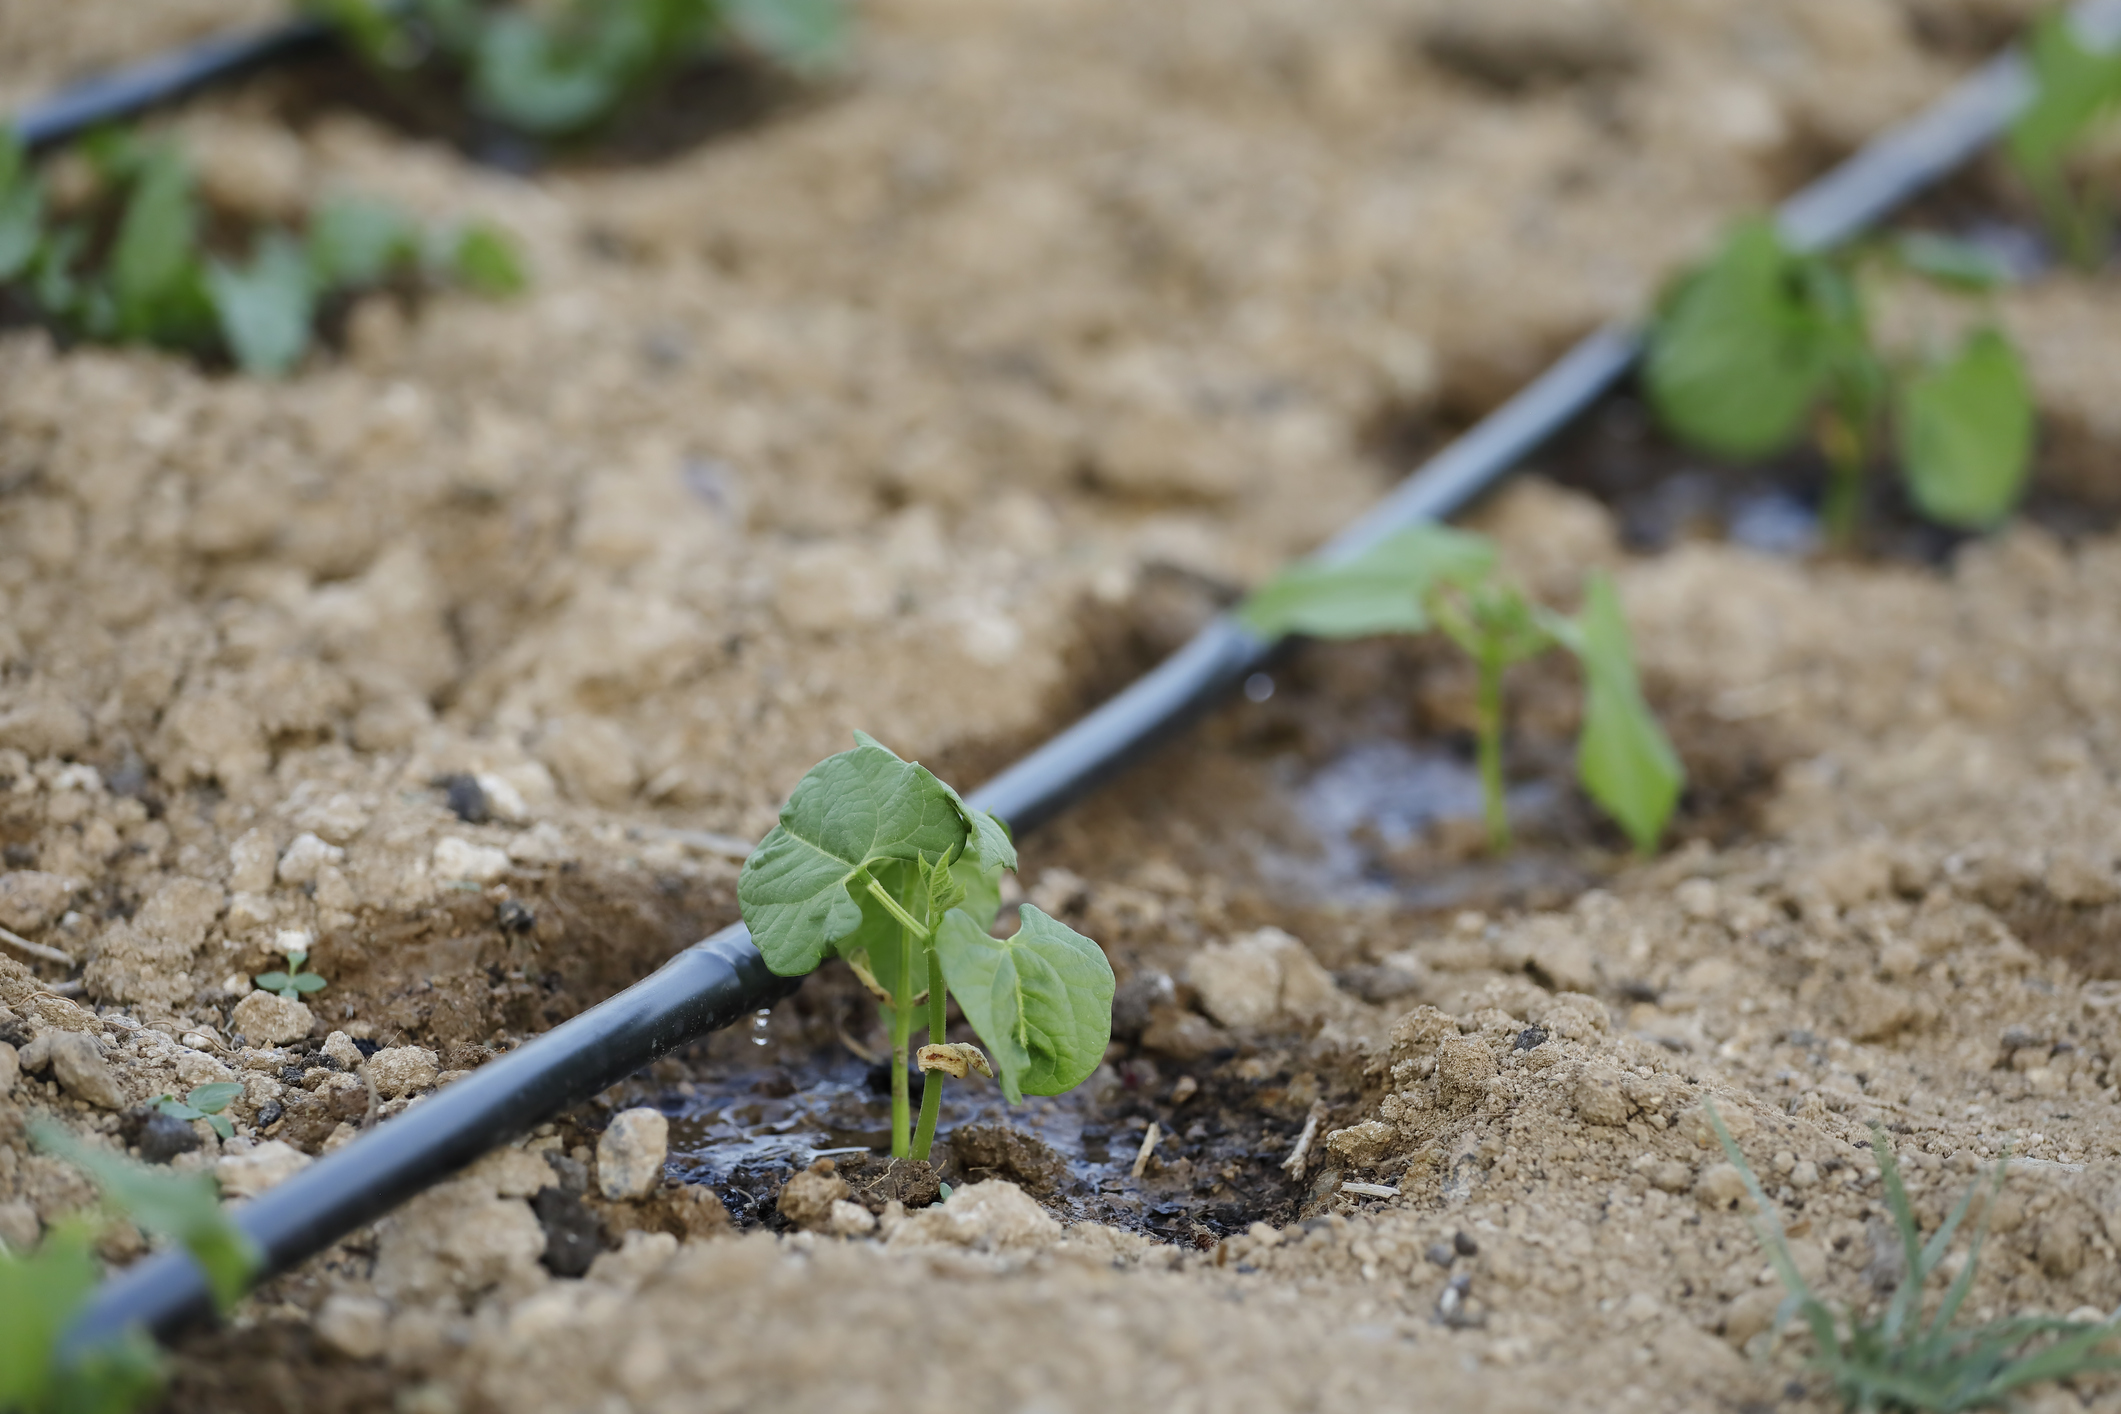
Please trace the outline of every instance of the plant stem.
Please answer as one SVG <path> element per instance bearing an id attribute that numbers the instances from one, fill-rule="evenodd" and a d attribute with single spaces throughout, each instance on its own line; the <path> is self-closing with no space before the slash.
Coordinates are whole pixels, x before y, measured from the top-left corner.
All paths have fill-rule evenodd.
<path id="1" fill-rule="evenodd" d="M 923 1091 L 918 1127 L 912 1146 L 912 1158 L 926 1160 L 930 1154 L 939 1117 L 941 1095 L 945 1076 L 941 1071 L 924 1072 Z M 947 1028 L 947 999 L 939 956 L 931 941 L 924 948 L 927 957 L 930 1043 L 945 1044 Z"/>
<path id="2" fill-rule="evenodd" d="M 1830 408 L 1821 415 L 1818 440 L 1829 466 L 1829 480 L 1819 515 L 1830 545 L 1840 550 L 1851 546 L 1860 520 L 1866 453 L 1861 428 L 1841 409 Z"/>
<path id="3" fill-rule="evenodd" d="M 1513 844 L 1507 814 L 1503 768 L 1503 732 L 1502 681 L 1505 661 L 1499 647 L 1492 647 L 1478 655 L 1477 731 L 1479 771 L 1482 783 L 1485 813 L 1491 851 L 1498 855 L 1507 853 Z"/>
<path id="4" fill-rule="evenodd" d="M 912 937 L 909 930 L 901 933 L 902 954 L 895 983 L 891 1022 L 892 1063 L 892 1154 L 894 1158 L 911 1157 L 911 1112 L 908 1070 L 910 1033 L 912 1028 Z"/>

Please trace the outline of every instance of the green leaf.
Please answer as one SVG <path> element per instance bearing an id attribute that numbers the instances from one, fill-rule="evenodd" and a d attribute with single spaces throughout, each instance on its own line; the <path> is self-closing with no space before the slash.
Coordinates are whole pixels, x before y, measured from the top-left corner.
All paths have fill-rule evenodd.
<path id="1" fill-rule="evenodd" d="M 2023 170 L 2034 173 L 2056 170 L 2091 125 L 2121 98 L 2121 51 L 2095 51 L 2084 45 L 2063 11 L 2046 14 L 2034 27 L 2026 52 L 2036 87 L 2033 99 L 2012 121 L 2007 140 L 2008 155 Z"/>
<path id="2" fill-rule="evenodd" d="M 116 235 L 109 266 L 121 331 L 130 338 L 158 337 L 162 331 L 164 307 L 183 299 L 185 284 L 196 280 L 199 214 L 190 170 L 175 153 L 165 148 L 151 148 L 138 159 L 137 176 Z"/>
<path id="3" fill-rule="evenodd" d="M 1684 780 L 1684 768 L 1641 693 L 1626 622 L 1610 577 L 1595 572 L 1587 582 L 1585 604 L 1571 645 L 1585 670 L 1586 701 L 1577 759 L 1579 777 L 1588 794 L 1620 825 L 1640 853 L 1653 852 L 1677 803 Z"/>
<path id="4" fill-rule="evenodd" d="M 253 375 L 276 376 L 288 370 L 309 346 L 314 299 L 309 262 L 300 246 L 284 231 L 267 232 L 251 264 L 238 269 L 215 260 L 208 271 L 208 285 L 222 334 L 240 366 Z"/>
<path id="5" fill-rule="evenodd" d="M 1910 378 L 1901 389 L 1897 422 L 1902 462 L 1915 505 L 1928 519 L 1959 529 L 1981 529 L 2007 516 L 2023 494 L 2031 459 L 2034 417 L 2030 393 L 2018 354 L 2004 336 L 1992 328 L 1976 331 L 1953 357 Z"/>
<path id="6" fill-rule="evenodd" d="M 948 988 L 994 1058 L 1002 1091 L 1012 1104 L 1026 1094 L 1059 1094 L 1086 1079 L 1101 1061 L 1109 1041 L 1114 978 L 1108 961 L 1095 943 L 1032 906 L 1022 906 L 1018 931 L 1009 939 L 994 939 L 961 909 L 947 914 L 934 939 Z"/>
<path id="7" fill-rule="evenodd" d="M 164 1173 L 131 1162 L 109 1152 L 83 1144 L 61 1127 L 37 1122 L 31 1129 L 37 1145 L 87 1172 L 101 1188 L 108 1202 L 145 1230 L 178 1241 L 188 1249 L 206 1274 L 218 1305 L 225 1310 L 241 1297 L 260 1261 L 255 1244 L 231 1222 L 220 1206 L 217 1187 L 210 1173 Z"/>
<path id="8" fill-rule="evenodd" d="M 1931 232 L 1916 231 L 1900 236 L 1893 246 L 1894 256 L 1907 268 L 1941 283 L 1970 291 L 1991 290 L 2010 283 L 2011 274 L 2003 260 L 1992 251 L 1969 242 Z"/>
<path id="9" fill-rule="evenodd" d="M 584 128 L 606 114 L 622 95 L 627 75 L 615 45 L 594 48 L 566 43 L 528 14 L 511 9 L 494 15 L 481 33 L 472 62 L 472 89 L 478 105 L 508 124 L 535 134 L 560 134 Z"/>
<path id="10" fill-rule="evenodd" d="M 225 1114 L 213 1113 L 205 1116 L 206 1121 L 211 1129 L 223 1140 L 227 1140 L 233 1137 L 234 1129 L 231 1121 Z"/>
<path id="11" fill-rule="evenodd" d="M 1493 546 L 1485 537 L 1436 525 L 1418 525 L 1392 535 L 1361 554 L 1337 565 L 1306 562 L 1290 567 L 1246 600 L 1238 611 L 1239 620 L 1254 633 L 1272 640 L 1297 632 L 1324 638 L 1352 638 L 1384 633 L 1420 633 L 1431 627 L 1426 597 L 1438 583 L 1465 583 L 1486 575 L 1496 562 Z"/>
<path id="12" fill-rule="evenodd" d="M 484 224 L 473 224 L 459 232 L 447 261 L 449 273 L 467 289 L 489 298 L 504 298 L 519 293 L 527 287 L 528 279 L 513 243 L 502 231 Z"/>
<path id="13" fill-rule="evenodd" d="M 167 1116 L 188 1122 L 197 1120 L 205 1117 L 205 1112 L 187 1103 L 165 1095 L 156 1102 L 155 1107 L 158 1112 Z"/>
<path id="14" fill-rule="evenodd" d="M 124 1414 L 145 1404 L 160 1386 L 158 1351 L 135 1329 L 111 1344 L 87 1353 L 70 1370 L 59 1370 L 54 1359 L 62 1333 L 88 1301 L 101 1271 L 93 1251 L 94 1229 L 87 1223 L 71 1219 L 56 1226 L 32 1255 L 11 1254 L 0 1244 L 0 1409 L 59 1414 Z"/>
<path id="15" fill-rule="evenodd" d="M 847 35 L 847 10 L 842 0 L 722 0 L 728 25 L 744 43 L 765 55 L 798 70 L 815 70 L 834 64 L 844 53 Z"/>
<path id="16" fill-rule="evenodd" d="M 291 979 L 288 973 L 277 970 L 254 976 L 252 980 L 254 986 L 261 990 L 279 992 L 291 988 Z"/>
<path id="17" fill-rule="evenodd" d="M 307 231 L 308 259 L 315 287 L 320 290 L 374 285 L 418 258 L 420 232 L 409 218 L 388 204 L 358 197 L 336 197 L 323 202 L 312 215 Z"/>
<path id="18" fill-rule="evenodd" d="M 306 995 L 323 990 L 329 983 L 319 974 L 305 972 L 294 975 L 290 980 L 290 986 L 295 993 Z"/>
<path id="19" fill-rule="evenodd" d="M 828 758 L 807 772 L 780 815 L 780 821 L 744 863 L 737 888 L 741 913 L 770 968 L 781 976 L 805 975 L 831 950 L 863 925 L 863 905 L 852 884 L 860 874 L 892 860 L 909 865 L 924 856 L 932 862 L 964 850 L 971 836 L 961 802 L 925 768 L 904 760 L 864 735 L 855 749 Z"/>
<path id="20" fill-rule="evenodd" d="M 211 1115 L 218 1114 L 244 1093 L 244 1086 L 236 1082 L 213 1082 L 195 1087 L 187 1094 L 185 1103 L 204 1114 Z"/>
<path id="21" fill-rule="evenodd" d="M 41 186 L 27 165 L 25 150 L 11 128 L 0 126 L 0 282 L 14 279 L 28 269 L 42 241 L 44 204 Z"/>
<path id="22" fill-rule="evenodd" d="M 1652 329 L 1645 367 L 1647 390 L 1658 415 L 1677 436 L 1712 454 L 1751 460 L 1776 453 L 1793 441 L 1832 374 L 1836 346 L 1830 327 L 1806 298 L 1806 262 L 1787 250 L 1772 225 L 1758 220 L 1741 224 L 1710 263 L 1677 288 Z"/>

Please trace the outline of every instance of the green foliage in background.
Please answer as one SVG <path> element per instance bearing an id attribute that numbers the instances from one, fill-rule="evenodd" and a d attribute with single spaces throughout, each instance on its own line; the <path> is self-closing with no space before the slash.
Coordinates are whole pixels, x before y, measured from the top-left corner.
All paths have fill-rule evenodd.
<path id="1" fill-rule="evenodd" d="M 1471 656 L 1477 667 L 1476 729 L 1480 773 L 1491 845 L 1498 854 L 1510 848 L 1503 765 L 1503 676 L 1508 666 L 1561 646 L 1575 656 L 1583 670 L 1586 698 L 1577 756 L 1578 777 L 1588 795 L 1623 829 L 1640 853 L 1655 851 L 1685 782 L 1683 767 L 1641 693 L 1626 624 L 1609 578 L 1595 573 L 1587 583 L 1583 611 L 1572 620 L 1531 601 L 1499 575 L 1493 546 L 1484 537 L 1431 524 L 1404 530 L 1344 563 L 1298 563 L 1245 601 L 1238 616 L 1252 631 L 1272 640 L 1294 632 L 1333 639 L 1440 629 Z"/>
<path id="2" fill-rule="evenodd" d="M 1821 518 L 1831 539 L 1846 544 L 1858 528 L 1866 474 L 1889 430 L 1912 501 L 1925 518 L 1963 531 L 1988 528 L 2006 517 L 2024 494 L 2035 429 L 2030 392 L 2018 353 L 1994 325 L 1982 322 L 1961 338 L 1906 360 L 1891 357 L 1874 339 L 1863 287 L 1864 270 L 1886 267 L 1966 293 L 1979 293 L 2002 281 L 1995 263 L 1975 248 L 1929 234 L 1846 254 L 1822 255 L 1792 251 L 1770 222 L 1741 223 L 1713 258 L 1674 287 L 1653 325 L 1643 374 L 1651 402 L 1664 425 L 1680 440 L 1712 454 L 1745 462 L 1789 450 L 1810 430 L 1831 471 Z"/>
<path id="3" fill-rule="evenodd" d="M 1831 1308 L 1813 1292 L 1799 1270 L 1776 1211 L 1714 1106 L 1704 1101 L 1708 1117 L 1727 1159 L 1740 1173 L 1755 1209 L 1751 1222 L 1787 1295 L 1778 1314 L 1776 1333 L 1792 1317 L 1800 1317 L 1813 1337 L 1812 1366 L 1828 1375 L 1846 1408 L 1857 1411 L 1904 1410 L 1944 1413 L 2009 1406 L 2013 1394 L 2037 1383 L 2121 1368 L 2121 1358 L 2100 1351 L 2121 1335 L 2121 1323 L 2076 1321 L 2049 1317 L 2011 1317 L 1965 1328 L 1953 1325 L 1975 1280 L 1990 1214 L 2004 1181 L 2007 1163 L 1999 1158 L 1964 1260 L 1927 1313 L 1932 1278 L 1945 1270 L 1948 1250 L 1979 1195 L 1979 1184 L 1970 1185 L 1933 1235 L 1923 1240 L 1887 1134 L 1874 1123 L 1872 1145 L 1900 1248 L 1898 1281 L 1883 1311 L 1869 1314 Z"/>
<path id="4" fill-rule="evenodd" d="M 160 1355 L 146 1334 L 136 1330 L 63 1364 L 58 1357 L 59 1342 L 70 1324 L 86 1307 L 101 1272 L 93 1247 L 103 1221 L 81 1216 L 56 1225 L 33 1253 L 14 1253 L 0 1245 L 0 1414 L 124 1414 L 150 1403 L 161 1386 Z M 157 1171 L 80 1141 L 55 1124 L 36 1123 L 31 1134 L 38 1146 L 87 1172 L 102 1192 L 107 1219 L 129 1220 L 148 1233 L 182 1244 L 205 1271 L 217 1305 L 225 1311 L 241 1296 L 260 1263 L 254 1246 L 225 1216 L 211 1174 Z"/>
<path id="5" fill-rule="evenodd" d="M 845 10 L 840 0 L 570 0 L 558 5 L 489 3 L 485 0 L 304 0 L 309 9 L 327 19 L 377 70 L 389 75 L 437 64 L 463 79 L 468 100 L 477 111 L 525 134 L 563 138 L 597 128 L 705 53 L 738 45 L 800 72 L 817 70 L 835 61 L 844 46 Z"/>
<path id="6" fill-rule="evenodd" d="M 513 293 L 525 280 L 507 239 L 483 225 L 429 231 L 385 204 L 351 197 L 329 199 L 312 211 L 302 233 L 265 225 L 242 235 L 243 255 L 208 248 L 208 221 L 193 171 L 175 147 L 117 131 L 102 132 L 81 144 L 98 190 L 84 211 L 54 213 L 43 183 L 12 134 L 0 128 L 0 287 L 69 338 L 106 343 L 144 343 L 212 358 L 227 357 L 249 373 L 273 377 L 291 369 L 313 342 L 319 310 L 329 300 L 365 288 L 401 282 L 457 283 L 489 297 Z"/>
<path id="7" fill-rule="evenodd" d="M 831 954 L 844 958 L 881 1003 L 893 1047 L 893 1155 L 926 1158 L 933 1140 L 944 1073 L 963 1076 L 968 1066 L 996 1075 L 1007 1100 L 1070 1090 L 1093 1072 L 1109 1043 L 1114 976 L 1097 944 L 1028 904 L 1012 937 L 997 939 L 989 931 L 1000 907 L 1000 875 L 1017 867 L 1016 851 L 1002 822 L 977 809 L 919 764 L 905 761 L 865 734 L 856 733 L 857 746 L 813 766 L 798 784 L 775 827 L 745 861 L 737 887 L 742 916 L 769 967 L 780 976 L 806 975 Z M 910 1133 L 909 1051 L 912 1028 L 924 1009 L 931 1034 L 920 1061 L 926 1074 L 918 1133 Z M 993 1060 L 947 1043 L 947 995 L 953 995 Z"/>
<path id="8" fill-rule="evenodd" d="M 2113 236 L 2113 198 L 2108 192 L 2072 169 L 2072 162 L 2096 131 L 2121 108 L 2121 49 L 2095 50 L 2084 44 L 2063 12 L 2045 15 L 2035 26 L 2026 45 L 2026 58 L 2034 86 L 2034 97 L 2011 123 L 2004 147 L 2008 159 L 2034 196 L 2050 233 L 2067 258 L 2088 271 L 2103 265 Z"/>

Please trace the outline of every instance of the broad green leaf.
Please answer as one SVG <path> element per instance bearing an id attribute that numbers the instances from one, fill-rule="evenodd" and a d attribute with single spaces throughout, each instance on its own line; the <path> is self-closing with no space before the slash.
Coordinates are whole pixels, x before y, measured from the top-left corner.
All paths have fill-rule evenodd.
<path id="1" fill-rule="evenodd" d="M 840 59 L 846 45 L 847 11 L 843 0 L 723 0 L 722 7 L 730 27 L 743 42 L 765 55 L 798 70 L 823 68 Z"/>
<path id="2" fill-rule="evenodd" d="M 418 257 L 419 231 L 407 216 L 385 203 L 356 197 L 336 197 L 321 204 L 310 219 L 307 235 L 309 264 L 318 290 L 374 285 Z"/>
<path id="3" fill-rule="evenodd" d="M 529 133 L 553 135 L 579 130 L 605 115 L 622 95 L 627 74 L 607 49 L 587 50 L 562 41 L 528 13 L 512 10 L 493 15 L 481 33 L 472 65 L 472 88 L 477 103 L 500 120 Z"/>
<path id="4" fill-rule="evenodd" d="M 116 234 L 109 265 L 121 332 L 132 338 L 162 338 L 164 308 L 182 297 L 184 284 L 196 278 L 199 215 L 191 171 L 173 151 L 154 147 L 139 159 L 135 182 Z"/>
<path id="5" fill-rule="evenodd" d="M 1893 244 L 1893 251 L 1899 261 L 1909 269 L 1947 285 L 1974 291 L 1994 289 L 2010 282 L 2010 271 L 2001 258 L 1988 249 L 1969 242 L 1931 232 L 1916 231 L 1903 235 Z"/>
<path id="6" fill-rule="evenodd" d="M 296 993 L 307 995 L 325 989 L 328 984 L 326 979 L 315 973 L 298 973 L 291 978 L 291 986 Z"/>
<path id="7" fill-rule="evenodd" d="M 83 1144 L 57 1125 L 38 1123 L 31 1128 L 38 1145 L 88 1173 L 102 1190 L 107 1201 L 142 1228 L 183 1244 L 202 1268 L 219 1306 L 225 1310 L 242 1295 L 259 1264 L 259 1253 L 250 1238 L 234 1226 L 220 1206 L 217 1187 L 210 1173 L 164 1173 L 133 1163 L 113 1153 Z"/>
<path id="8" fill-rule="evenodd" d="M 2058 10 L 2043 17 L 2034 27 L 2026 52 L 2035 83 L 2034 99 L 2012 120 L 2006 148 L 2014 163 L 2031 175 L 2056 170 L 2092 123 L 2121 99 L 2121 51 L 2095 51 L 2082 44 L 2066 14 Z"/>
<path id="9" fill-rule="evenodd" d="M 962 858 L 951 864 L 951 871 L 965 891 L 965 898 L 957 907 L 985 929 L 991 926 L 1000 909 L 1000 880 L 1004 870 L 1002 865 L 983 866 L 974 858 Z"/>
<path id="10" fill-rule="evenodd" d="M 281 231 L 270 231 L 250 263 L 240 269 L 215 260 L 208 270 L 208 283 L 220 329 L 238 363 L 252 375 L 276 376 L 289 369 L 309 346 L 315 299 L 308 259 L 292 237 Z"/>
<path id="11" fill-rule="evenodd" d="M 215 1082 L 194 1087 L 186 1096 L 185 1103 L 204 1114 L 218 1114 L 244 1093 L 243 1085 L 236 1082 Z"/>
<path id="12" fill-rule="evenodd" d="M 892 860 L 910 865 L 923 856 L 932 861 L 964 851 L 971 833 L 955 795 L 923 767 L 903 760 L 868 737 L 858 746 L 815 765 L 798 784 L 776 826 L 745 861 L 737 889 L 742 917 L 771 969 L 781 976 L 804 975 L 815 968 L 828 951 L 863 925 L 863 911 L 854 882 L 860 873 Z"/>
<path id="13" fill-rule="evenodd" d="M 1298 563 L 1244 601 L 1237 614 L 1249 630 L 1271 640 L 1296 632 L 1324 638 L 1352 638 L 1384 633 L 1420 633 L 1432 626 L 1425 600 L 1437 583 L 1463 583 L 1487 574 L 1495 562 L 1493 547 L 1484 537 L 1435 525 L 1420 525 L 1398 532 L 1343 564 Z"/>
<path id="14" fill-rule="evenodd" d="M 253 983 L 258 989 L 275 992 L 280 992 L 291 988 L 291 978 L 285 971 L 273 971 L 254 976 Z"/>
<path id="15" fill-rule="evenodd" d="M 155 1108 L 160 1114 L 188 1122 L 204 1118 L 205 1112 L 187 1103 L 164 1095 L 155 1103 Z"/>
<path id="16" fill-rule="evenodd" d="M 212 1113 L 205 1116 L 206 1122 L 219 1138 L 223 1140 L 231 1139 L 234 1134 L 233 1124 L 226 1114 Z"/>
<path id="17" fill-rule="evenodd" d="M 1027 1094 L 1059 1094 L 1086 1080 L 1099 1063 L 1109 1042 L 1114 978 L 1108 961 L 1095 943 L 1032 906 L 1022 906 L 1018 931 L 1008 939 L 994 939 L 961 909 L 947 915 L 934 940 L 950 992 L 994 1058 L 1002 1091 L 1012 1104 Z"/>
<path id="18" fill-rule="evenodd" d="M 1601 572 L 1589 578 L 1577 639 L 1569 645 L 1578 653 L 1584 672 L 1586 699 L 1577 760 L 1579 777 L 1588 794 L 1620 825 L 1640 853 L 1653 852 L 1677 803 L 1684 780 L 1683 766 L 1641 693 L 1628 630 L 1612 581 Z"/>
<path id="19" fill-rule="evenodd" d="M 2031 458 L 2034 416 L 2030 393 L 2019 357 L 2005 337 L 1992 328 L 1975 332 L 1953 357 L 1910 378 L 1901 389 L 1897 422 L 1902 462 L 1914 504 L 1928 519 L 1959 529 L 1981 529 L 2007 516 L 2023 493 Z"/>
<path id="20" fill-rule="evenodd" d="M 513 242 L 501 231 L 483 224 L 473 224 L 458 234 L 446 263 L 449 274 L 469 290 L 489 298 L 504 298 L 521 292 L 529 282 Z"/>
<path id="21" fill-rule="evenodd" d="M 1794 440 L 1833 372 L 1835 347 L 1828 326 L 1804 298 L 1805 268 L 1766 221 L 1751 221 L 1738 227 L 1712 261 L 1678 288 L 1652 329 L 1645 367 L 1646 388 L 1661 419 L 1680 438 L 1714 454 L 1747 460 L 1774 454 Z"/>

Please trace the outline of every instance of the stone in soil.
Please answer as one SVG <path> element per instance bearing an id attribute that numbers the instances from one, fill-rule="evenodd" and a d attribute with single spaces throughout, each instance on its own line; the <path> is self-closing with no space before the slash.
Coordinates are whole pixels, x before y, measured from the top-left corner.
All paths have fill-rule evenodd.
<path id="1" fill-rule="evenodd" d="M 1042 1246 L 1059 1237 L 1062 1227 L 1016 1184 L 994 1178 L 955 1190 L 947 1202 L 910 1215 L 895 1228 L 889 1240 L 893 1246 L 940 1243 L 988 1250 Z"/>
<path id="2" fill-rule="evenodd" d="M 49 1031 L 40 1036 L 19 1054 L 20 1066 L 35 1073 L 49 1069 L 63 1090 L 77 1099 L 106 1110 L 123 1109 L 129 1102 L 125 1089 L 105 1059 L 103 1044 L 85 1032 Z"/>
<path id="3" fill-rule="evenodd" d="M 852 1198 L 852 1190 L 846 1180 L 840 1176 L 834 1158 L 819 1158 L 807 1169 L 792 1176 L 783 1187 L 777 1201 L 777 1211 L 786 1222 L 801 1230 L 823 1230 L 827 1228 L 835 1205 Z"/>
<path id="4" fill-rule="evenodd" d="M 243 1037 L 253 1046 L 273 1046 L 305 1039 L 314 1027 L 315 1019 L 309 1007 L 297 999 L 285 998 L 271 992 L 256 989 L 239 1001 L 231 1014 L 229 1025 L 234 1033 Z"/>
<path id="5" fill-rule="evenodd" d="M 141 1159 L 153 1163 L 166 1163 L 177 1156 L 200 1148 L 201 1141 L 191 1122 L 150 1109 L 135 1109 L 121 1119 L 120 1133 L 126 1144 L 139 1148 Z"/>
<path id="6" fill-rule="evenodd" d="M 613 1201 L 646 1197 L 660 1182 L 668 1151 L 668 1119 L 660 1110 L 636 1107 L 615 1115 L 597 1143 L 596 1164 L 598 1187 L 604 1197 Z"/>
<path id="7" fill-rule="evenodd" d="M 555 1185 L 542 1188 L 532 1197 L 532 1209 L 544 1233 L 545 1245 L 540 1260 L 555 1276 L 577 1277 L 587 1272 L 597 1256 L 605 1250 L 602 1222 L 577 1194 Z"/>

